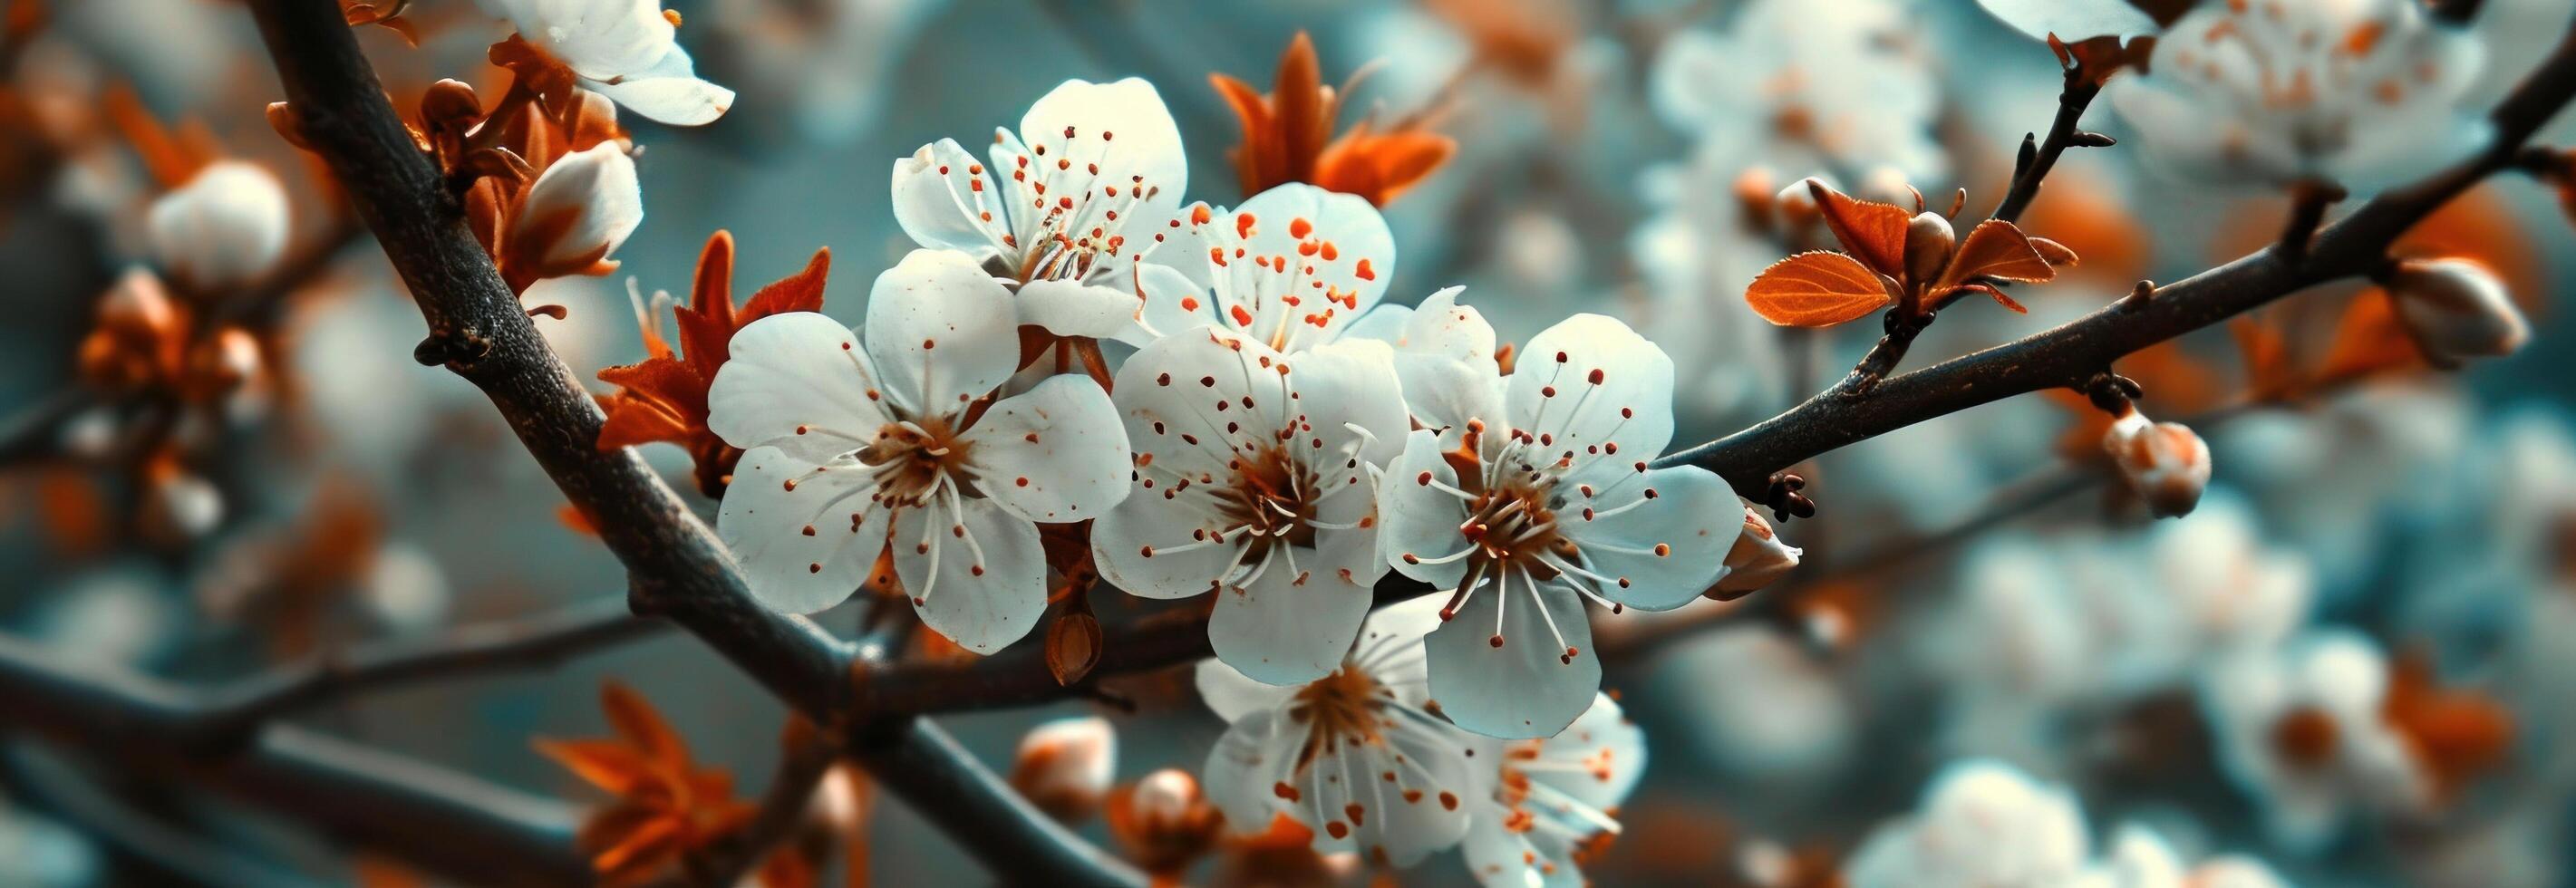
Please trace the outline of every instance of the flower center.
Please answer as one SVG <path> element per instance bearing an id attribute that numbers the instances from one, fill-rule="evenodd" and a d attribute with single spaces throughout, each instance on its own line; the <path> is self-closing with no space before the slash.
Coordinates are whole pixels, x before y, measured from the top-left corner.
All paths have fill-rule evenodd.
<path id="1" fill-rule="evenodd" d="M 1322 753 L 1334 751 L 1337 744 L 1377 742 L 1381 736 L 1378 715 L 1386 700 L 1386 688 L 1363 669 L 1347 665 L 1332 674 L 1301 687 L 1291 699 L 1290 715 L 1308 728 L 1308 737 L 1298 760 L 1301 768 Z"/>
<path id="2" fill-rule="evenodd" d="M 1458 528 L 1475 551 L 1469 557 L 1470 574 L 1510 570 L 1522 571 L 1536 579 L 1551 579 L 1560 572 L 1547 561 L 1570 562 L 1577 554 L 1572 543 L 1557 531 L 1556 515 L 1552 506 L 1554 482 L 1550 479 L 1530 481 L 1515 477 L 1478 493 L 1469 503 L 1470 515 Z"/>
<path id="3" fill-rule="evenodd" d="M 1230 460 L 1234 473 L 1231 485 L 1216 496 L 1218 511 L 1230 533 L 1249 532 L 1248 546 L 1244 556 L 1246 563 L 1259 564 L 1278 546 L 1314 547 L 1317 529 L 1314 524 L 1320 491 L 1319 477 L 1295 458 L 1284 445 L 1270 445 L 1249 456 Z"/>
<path id="4" fill-rule="evenodd" d="M 876 489 L 871 498 L 888 507 L 922 506 L 944 486 L 953 486 L 962 496 L 975 496 L 972 473 L 967 467 L 972 443 L 961 439 L 959 430 L 945 417 L 933 417 L 924 419 L 899 421 L 882 426 L 875 441 L 853 454 L 869 467 Z"/>

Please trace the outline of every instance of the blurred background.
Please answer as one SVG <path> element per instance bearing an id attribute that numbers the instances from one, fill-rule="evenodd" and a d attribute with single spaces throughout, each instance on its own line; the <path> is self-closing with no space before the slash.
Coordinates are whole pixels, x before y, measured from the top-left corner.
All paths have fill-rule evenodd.
<path id="1" fill-rule="evenodd" d="M 2153 417 L 2189 421 L 2214 447 L 2217 479 L 2194 515 L 2152 522 L 2100 467 L 2102 418 L 2074 398 L 2019 397 L 1866 442 L 1802 468 L 1820 515 L 1780 526 L 1807 559 L 1791 579 L 1738 603 L 1598 619 L 1610 686 L 1648 735 L 1649 778 L 1621 812 L 1625 832 L 1585 873 L 1603 883 L 1822 885 L 1872 832 L 1915 812 L 1932 778 L 1963 760 L 1994 760 L 2071 793 L 2097 846 L 2125 824 L 2148 825 L 2189 859 L 2245 854 L 2297 885 L 2575 885 L 2576 706 L 2576 419 L 2570 416 L 2569 222 L 2549 187 L 2508 175 L 2479 188 L 2408 236 L 2408 249 L 2480 258 L 2506 278 L 2536 332 L 2512 357 L 2439 372 L 2384 335 L 2386 309 L 2360 285 L 2323 288 L 2122 363 Z M 910 248 L 888 207 L 891 162 L 938 138 L 978 139 L 1066 78 L 1148 77 L 1164 95 L 1190 150 L 1190 197 L 1227 205 L 1243 197 L 1227 155 L 1242 129 L 1208 75 L 1267 85 L 1295 33 L 1311 35 L 1326 84 L 1349 83 L 1342 119 L 1445 134 L 1457 152 L 1385 207 L 1400 251 L 1389 299 L 1409 303 L 1453 283 L 1512 341 L 1579 310 L 1622 317 L 1671 353 L 1680 371 L 1678 444 L 1741 429 L 1840 377 L 1879 332 L 1870 322 L 1822 332 L 1771 327 L 1743 305 L 1743 285 L 1794 247 L 1746 210 L 1808 174 L 1868 197 L 1967 190 L 1970 213 L 1999 198 L 2022 133 L 2047 128 L 2060 82 L 2054 57 L 1968 0 L 1418 0 L 1120 0 L 669 0 L 699 74 L 740 94 L 722 122 L 678 130 L 631 117 L 647 211 L 614 276 L 543 281 L 526 300 L 566 310 L 537 324 L 581 376 L 644 357 L 627 287 L 685 293 L 700 245 L 718 228 L 737 239 L 737 288 L 789 276 L 820 246 L 836 253 L 824 311 L 858 321 L 868 281 Z M 314 165 L 273 133 L 261 110 L 281 94 L 246 13 L 213 0 L 56 0 L 41 23 L 8 34 L 0 144 L 0 627 L 80 660 L 206 685 L 366 644 L 621 596 L 623 574 L 475 389 L 411 358 L 424 329 L 408 296 Z M 154 135 L 267 166 L 292 195 L 292 254 L 321 257 L 257 327 L 238 390 L 159 415 L 114 403 L 81 375 L 83 347 L 127 269 L 148 261 L 142 215 L 157 194 Z M 531 747 L 532 738 L 601 736 L 601 683 L 635 687 L 710 765 L 754 793 L 777 758 L 784 708 L 696 641 L 669 632 L 537 672 L 392 690 L 301 717 L 308 725 L 582 807 L 602 798 Z M 139 850 L 92 803 L 172 828 L 239 873 L 395 883 L 402 870 L 194 794 L 1 735 L 0 885 L 226 882 Z M 2156 179 L 2119 148 L 2070 153 L 2023 224 L 2085 257 L 2070 279 L 2015 291 L 2029 315 L 1963 302 L 1916 346 L 1909 368 L 2040 331 L 2124 295 L 2138 278 L 2173 281 L 2271 242 L 2287 202 Z M 1087 703 L 946 718 L 968 747 L 1004 771 L 1031 725 L 1104 713 L 1117 731 L 1115 780 L 1199 765 L 1221 730 L 1181 672 L 1114 685 L 1133 710 Z M 465 0 L 418 0 L 406 13 L 420 39 L 363 27 L 359 38 L 397 97 L 442 77 L 502 83 L 483 51 L 509 30 Z M 2394 757 L 2327 763 L 2291 737 L 2323 658 L 2371 664 L 2383 678 L 2342 731 L 2393 744 Z M 973 864 L 913 813 L 879 797 L 863 811 L 864 871 L 885 884 L 951 882 Z M 2490 0 L 2480 18 L 2490 104 L 2546 51 L 2576 7 L 2566 0 Z M 1454 858 L 1434 858 L 1404 882 L 1467 884 Z M 644 456 L 684 483 L 687 454 L 656 444 Z M 2104 102 L 2085 124 L 2126 140 L 2131 133 Z M 816 620 L 849 636 L 860 619 L 847 605 Z"/>

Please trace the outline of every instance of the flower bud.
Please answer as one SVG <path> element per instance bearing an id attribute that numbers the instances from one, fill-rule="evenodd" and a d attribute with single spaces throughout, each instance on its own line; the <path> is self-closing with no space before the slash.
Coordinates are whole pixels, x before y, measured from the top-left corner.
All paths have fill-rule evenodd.
<path id="1" fill-rule="evenodd" d="M 1013 787 L 1043 811 L 1061 821 L 1078 821 L 1095 813 L 1110 785 L 1115 759 L 1115 734 L 1107 721 L 1097 716 L 1057 720 L 1041 725 L 1024 736 L 1010 780 Z"/>
<path id="2" fill-rule="evenodd" d="M 1904 244 L 1904 256 L 1907 274 L 1913 282 L 1935 281 L 1948 263 L 1956 248 L 1956 234 L 1949 220 L 1934 212 L 1925 211 L 1915 215 L 1909 224 Z"/>
<path id="3" fill-rule="evenodd" d="M 171 298 L 159 279 L 146 269 L 131 269 L 100 299 L 96 325 L 79 346 L 78 360 L 82 378 L 94 385 L 115 391 L 153 383 L 174 370 L 179 344 L 186 331 L 185 313 Z"/>
<path id="4" fill-rule="evenodd" d="M 1771 525 L 1754 506 L 1746 502 L 1742 531 L 1723 560 L 1727 570 L 1706 596 L 1716 600 L 1732 600 L 1773 583 L 1800 563 L 1801 549 L 1787 545 L 1777 537 Z"/>
<path id="5" fill-rule="evenodd" d="M 179 282 L 196 292 L 217 292 L 253 284 L 273 270 L 285 250 L 289 227 L 287 195 L 277 178 L 263 167 L 243 161 L 225 160 L 210 164 L 183 185 L 159 198 L 148 210 L 147 227 L 152 252 Z"/>
<path id="6" fill-rule="evenodd" d="M 1110 797 L 1107 814 L 1109 830 L 1141 868 L 1158 875 L 1178 873 L 1214 846 L 1225 824 L 1222 815 L 1204 799 L 1197 781 L 1185 771 L 1163 768 Z"/>
<path id="7" fill-rule="evenodd" d="M 238 390 L 260 376 L 265 362 L 257 338 L 240 327 L 226 327 L 191 348 L 181 385 L 185 396 L 200 403 L 216 401 Z"/>
<path id="8" fill-rule="evenodd" d="M 1820 219 L 1821 212 L 1810 186 L 1811 178 L 1792 183 L 1779 192 L 1774 200 L 1786 228 L 1792 231 L 1801 230 Z"/>
<path id="9" fill-rule="evenodd" d="M 514 286 L 522 290 L 534 280 L 580 274 L 607 274 L 617 266 L 607 259 L 640 224 L 643 213 L 639 182 L 633 161 L 622 149 L 622 143 L 611 141 L 565 155 L 547 167 L 530 187 L 510 222 L 500 259 Z"/>
<path id="10" fill-rule="evenodd" d="M 1782 206 L 1775 195 L 1779 194 L 1775 176 L 1767 166 L 1757 164 L 1743 169 L 1734 180 L 1732 188 L 1747 229 L 1754 231 L 1768 231 L 1775 220 L 1775 212 Z"/>
<path id="11" fill-rule="evenodd" d="M 2455 365 L 2466 359 L 2505 356 L 2519 349 L 2530 337 L 2529 325 L 2493 271 L 2473 259 L 2453 258 L 2402 261 L 2385 283 L 2400 318 L 2429 359 L 2440 365 Z"/>
<path id="12" fill-rule="evenodd" d="M 2157 517 L 2176 517 L 2192 512 L 2212 475 L 2211 455 L 2207 444 L 2187 426 L 2173 422 L 2154 422 L 2133 409 L 2118 418 L 2105 435 L 2103 446 L 2129 486 Z"/>

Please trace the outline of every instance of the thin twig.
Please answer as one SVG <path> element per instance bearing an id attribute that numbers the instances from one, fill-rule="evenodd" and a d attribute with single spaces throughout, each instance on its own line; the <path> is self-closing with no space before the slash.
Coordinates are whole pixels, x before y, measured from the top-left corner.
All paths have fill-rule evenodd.
<path id="1" fill-rule="evenodd" d="M 548 667 L 594 650 L 646 637 L 668 628 L 667 624 L 631 615 L 623 596 L 581 604 L 531 618 L 460 627 L 429 640 L 388 642 L 249 677 L 214 695 L 213 711 L 197 727 L 212 737 L 238 734 L 275 719 L 325 703 L 375 691 L 428 681 L 499 671 Z"/>
<path id="2" fill-rule="evenodd" d="M 1829 391 L 1761 423 L 1715 441 L 1666 455 L 1658 465 L 1697 465 L 1717 472 L 1748 498 L 1762 495 L 1770 475 L 1816 455 L 1907 426 L 2020 394 L 2078 384 L 2122 356 L 2220 322 L 2313 285 L 2361 274 L 2379 263 L 2392 242 L 2426 216 L 2490 174 L 2508 166 L 2532 134 L 2576 94 L 2576 31 L 2494 111 L 2495 140 L 2485 153 L 2410 187 L 2382 194 L 2320 233 L 2305 261 L 2294 266 L 2267 249 L 2158 289 L 2144 304 L 2116 303 L 2063 326 L 1923 369 L 1884 379 L 1864 398 Z"/>

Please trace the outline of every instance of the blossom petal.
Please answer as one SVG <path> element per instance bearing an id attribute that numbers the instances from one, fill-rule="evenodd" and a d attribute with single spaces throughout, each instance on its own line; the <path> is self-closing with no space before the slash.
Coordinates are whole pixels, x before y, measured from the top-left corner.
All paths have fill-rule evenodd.
<path id="1" fill-rule="evenodd" d="M 1199 661 L 1194 670 L 1194 685 L 1202 700 L 1222 719 L 1232 724 L 1255 712 L 1285 705 L 1295 694 L 1297 688 L 1272 685 L 1253 680 L 1215 658 Z"/>
<path id="2" fill-rule="evenodd" d="M 964 437 L 984 495 L 1030 521 L 1069 523 L 1104 514 L 1129 495 L 1132 459 L 1123 428 L 1108 394 L 1090 377 L 1069 374 L 1049 377 L 1028 392 L 996 402 Z"/>
<path id="3" fill-rule="evenodd" d="M 586 87 L 648 119 L 671 126 L 697 126 L 711 123 L 728 112 L 736 97 L 735 91 L 694 76 L 686 53 L 674 45 L 665 61 L 656 67 L 664 72 L 676 67 L 676 73 L 647 73 L 627 76 L 620 80 L 585 82 Z"/>
<path id="4" fill-rule="evenodd" d="M 890 419 L 870 393 L 876 391 L 868 354 L 857 349 L 858 336 L 822 314 L 798 312 L 767 317 L 744 326 L 729 343 L 730 357 L 708 388 L 709 429 L 734 446 L 747 449 L 765 445 L 776 446 L 800 460 L 818 465 L 870 441 Z"/>
<path id="5" fill-rule="evenodd" d="M 1153 84 L 1141 78 L 1130 77 L 1103 85 L 1070 79 L 1040 98 L 1023 116 L 1018 135 L 1032 149 L 1044 147 L 1053 153 L 1042 156 L 1064 162 L 1062 192 L 1086 191 L 1092 183 L 1145 189 L 1157 206 L 1176 207 L 1188 184 L 1187 159 L 1177 125 Z M 1144 212 L 1120 214 L 1129 220 L 1161 225 L 1171 216 L 1168 208 L 1152 219 Z M 1089 164 L 1097 164 L 1097 173 L 1089 172 Z"/>
<path id="6" fill-rule="evenodd" d="M 1464 577 L 1465 559 L 1447 557 L 1469 546 L 1457 527 L 1468 517 L 1466 502 L 1441 487 L 1456 488 L 1459 480 L 1455 471 L 1442 456 L 1439 440 L 1429 430 L 1409 433 L 1399 457 L 1389 466 L 1379 492 L 1379 519 L 1380 547 L 1395 571 L 1442 588 L 1453 587 Z M 1428 474 L 1431 484 L 1421 481 Z"/>
<path id="7" fill-rule="evenodd" d="M 1011 294 L 966 254 L 942 250 L 916 250 L 878 277 L 873 286 L 862 333 L 888 395 L 918 415 L 952 415 L 1005 382 L 1018 367 L 1018 321 Z"/>
<path id="8" fill-rule="evenodd" d="M 1568 496 L 1568 506 L 1559 512 L 1560 528 L 1582 554 L 1585 568 L 1605 579 L 1591 583 L 1599 594 L 1626 606 L 1651 611 L 1671 610 L 1696 600 L 1721 574 L 1724 558 L 1742 532 L 1743 513 L 1730 486 L 1712 472 L 1685 466 L 1650 470 L 1623 482 L 1597 489 L 1595 497 Z"/>
<path id="9" fill-rule="evenodd" d="M 1566 458 L 1573 462 L 1560 484 L 1590 483 L 1605 487 L 1661 453 L 1672 435 L 1673 364 L 1662 350 L 1617 320 L 1596 314 L 1577 314 L 1532 337 L 1508 383 L 1506 408 L 1514 428 L 1545 443 L 1533 455 L 1539 459 Z"/>
<path id="10" fill-rule="evenodd" d="M 1201 497 L 1203 488 L 1176 494 L 1167 488 L 1160 491 L 1140 491 L 1093 521 L 1092 541 L 1095 564 L 1106 581 L 1135 596 L 1160 599 L 1185 598 L 1212 591 L 1246 542 L 1240 541 L 1193 547 L 1198 534 L 1214 533 L 1218 528 L 1200 526 L 1199 515 L 1215 507 L 1212 503 L 1194 508 L 1172 501 L 1182 497 Z"/>
<path id="11" fill-rule="evenodd" d="M 1207 286 L 1194 281 L 1184 269 L 1154 261 L 1137 264 L 1137 287 L 1142 301 L 1136 318 L 1152 335 L 1169 336 L 1198 326 L 1219 324 L 1215 300 L 1210 294 Z"/>
<path id="12" fill-rule="evenodd" d="M 1143 303 L 1136 294 L 1111 287 L 1066 280 L 1039 280 L 1024 284 L 1017 295 L 1021 324 L 1038 326 L 1055 335 L 1120 341 L 1140 345 L 1154 338 L 1138 323 Z"/>
<path id="13" fill-rule="evenodd" d="M 905 234 L 921 247 L 961 251 L 980 260 L 1004 254 L 997 232 L 1008 231 L 1005 206 L 981 162 L 951 138 L 922 146 L 912 155 L 894 160 L 891 187 L 895 219 Z M 981 214 L 994 214 L 998 221 L 986 221 Z"/>
<path id="14" fill-rule="evenodd" d="M 757 446 L 744 453 L 718 512 L 718 533 L 737 559 L 752 594 L 765 605 L 780 612 L 803 614 L 825 610 L 850 596 L 866 578 L 880 551 L 889 525 L 885 511 L 869 498 L 875 489 L 871 478 L 857 463 L 844 461 L 822 470 L 775 447 Z"/>
<path id="15" fill-rule="evenodd" d="M 1261 572 L 1250 584 L 1230 586 L 1219 592 L 1208 630 L 1217 657 L 1246 676 L 1268 684 L 1289 685 L 1320 679 L 1339 668 L 1373 603 L 1373 580 L 1386 569 L 1377 556 L 1375 533 L 1369 529 L 1317 531 L 1317 548 L 1295 547 L 1296 569 L 1278 563 Z"/>
<path id="16" fill-rule="evenodd" d="M 1275 429 L 1283 418 L 1275 398 L 1262 398 L 1255 411 L 1269 419 L 1247 423 L 1241 413 L 1229 412 L 1240 397 L 1277 390 L 1277 382 L 1254 388 L 1251 373 L 1275 373 L 1276 353 L 1214 328 L 1202 327 L 1158 339 L 1128 358 L 1115 375 L 1115 398 L 1139 463 L 1149 476 L 1168 479 L 1176 475 L 1211 484 L 1233 471 L 1230 462 L 1238 448 L 1247 452 L 1257 448 L 1256 435 Z"/>
<path id="17" fill-rule="evenodd" d="M 1591 644 L 1589 616 L 1579 595 L 1559 582 L 1533 582 L 1513 572 L 1500 580 L 1488 578 L 1426 642 L 1430 692 L 1443 714 L 1460 727 L 1479 734 L 1508 739 L 1547 737 L 1560 732 L 1588 707 L 1599 688 L 1602 666 Z"/>
<path id="18" fill-rule="evenodd" d="M 903 509 L 895 516 L 894 565 L 924 625 L 970 651 L 989 655 L 1026 635 L 1046 608 L 1045 559 L 1037 529 L 1028 521 L 986 498 L 959 497 L 954 510 L 936 505 Z"/>

